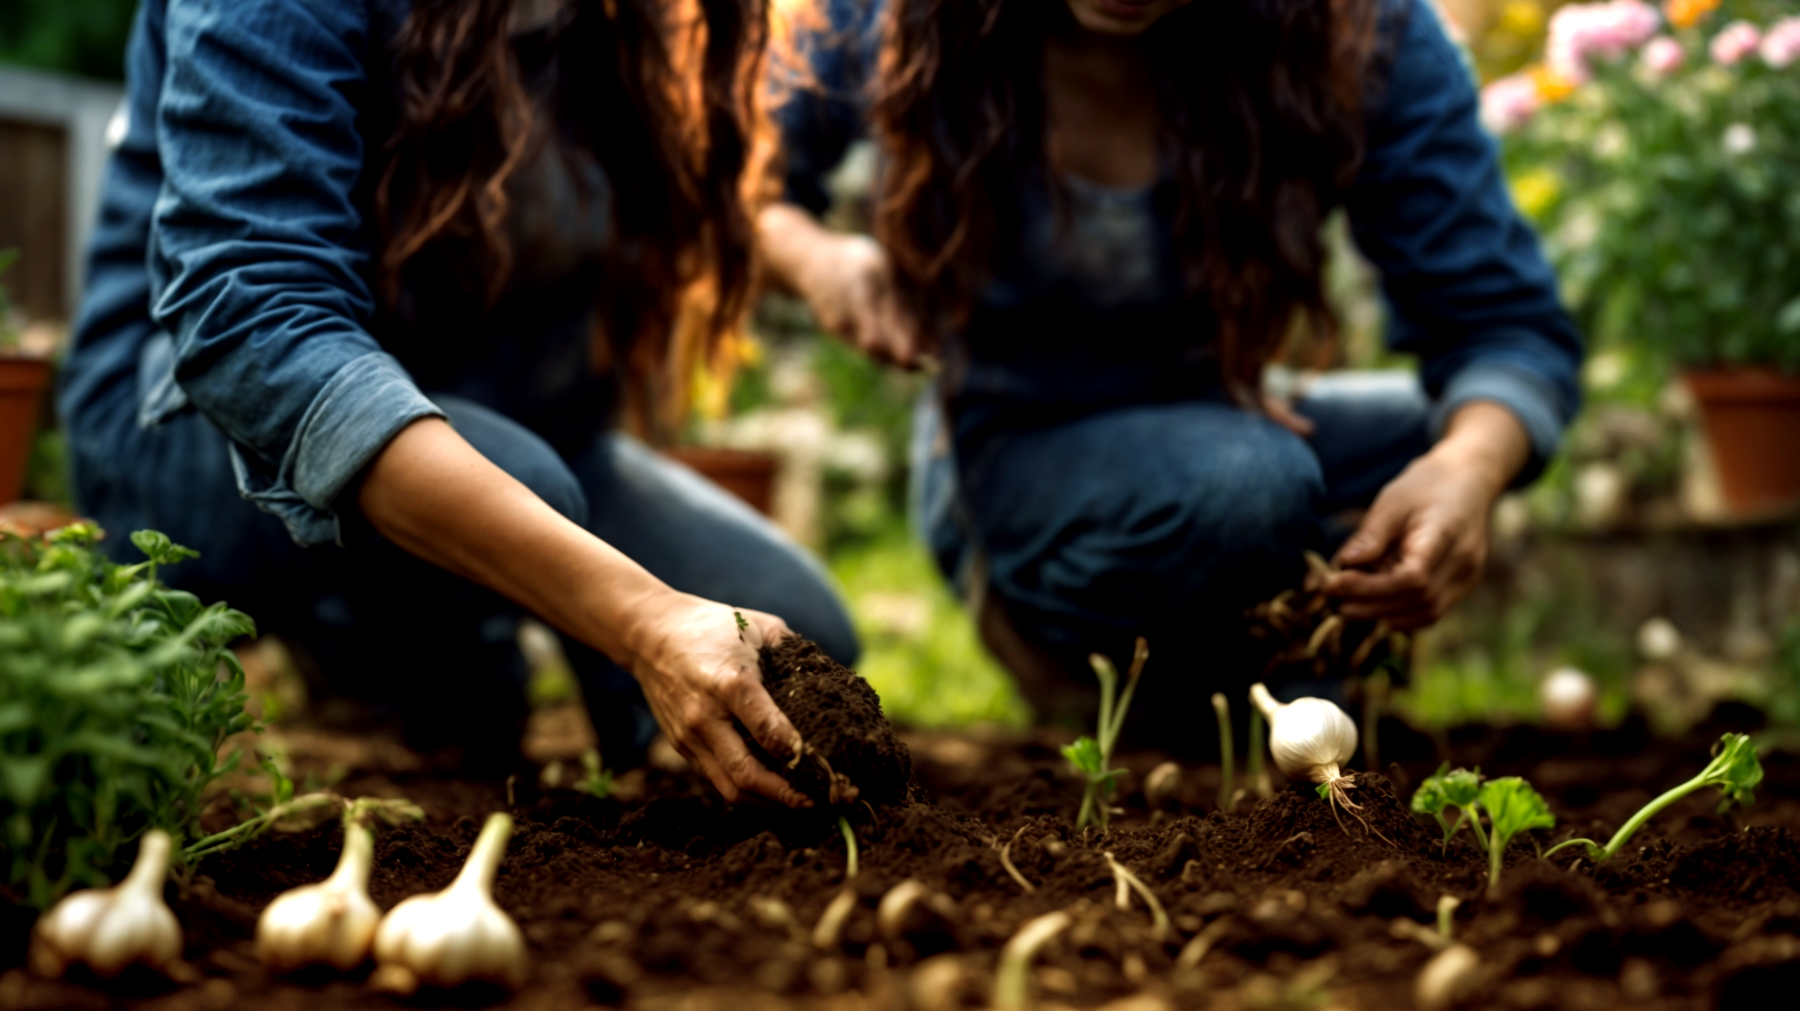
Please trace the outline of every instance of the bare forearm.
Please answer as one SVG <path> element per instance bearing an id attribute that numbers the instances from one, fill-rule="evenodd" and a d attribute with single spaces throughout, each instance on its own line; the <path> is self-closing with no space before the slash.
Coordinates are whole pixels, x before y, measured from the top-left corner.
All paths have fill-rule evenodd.
<path id="1" fill-rule="evenodd" d="M 424 419 L 404 429 L 372 463 L 359 494 L 359 505 L 377 532 L 425 560 L 503 594 L 563 630 L 621 661 L 637 650 L 631 638 L 637 619 L 674 591 L 630 559 L 563 516 L 472 447 L 442 419 Z"/>
<path id="2" fill-rule="evenodd" d="M 828 246 L 839 236 L 827 228 L 805 209 L 790 203 L 774 203 L 761 211 L 758 217 L 758 241 L 767 279 L 778 287 L 791 293 L 802 293 L 804 280 L 811 262 L 821 248 Z"/>
<path id="3" fill-rule="evenodd" d="M 1443 437 L 1430 453 L 1481 475 L 1496 498 L 1509 486 L 1528 461 L 1531 450 L 1530 436 L 1510 410 L 1498 404 L 1485 401 L 1474 401 L 1461 407 L 1450 418 Z"/>

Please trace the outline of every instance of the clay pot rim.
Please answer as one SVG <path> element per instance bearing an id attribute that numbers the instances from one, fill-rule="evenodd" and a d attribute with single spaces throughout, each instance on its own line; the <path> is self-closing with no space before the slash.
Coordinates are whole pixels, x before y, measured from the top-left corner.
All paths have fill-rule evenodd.
<path id="1" fill-rule="evenodd" d="M 0 350 L 0 393 L 23 393 L 34 396 L 49 386 L 53 365 L 49 357 L 14 353 Z"/>
<path id="2" fill-rule="evenodd" d="M 1683 370 L 1681 380 L 1696 398 L 1709 401 L 1773 400 L 1778 401 L 1800 399 L 1800 375 L 1787 375 L 1773 367 L 1745 367 Z"/>

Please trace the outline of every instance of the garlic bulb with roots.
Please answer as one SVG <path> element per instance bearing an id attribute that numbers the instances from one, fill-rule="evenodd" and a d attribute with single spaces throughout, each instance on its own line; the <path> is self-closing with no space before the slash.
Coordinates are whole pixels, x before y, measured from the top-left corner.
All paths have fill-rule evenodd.
<path id="1" fill-rule="evenodd" d="M 374 950 L 379 976 L 394 989 L 408 989 L 399 980 L 447 988 L 476 980 L 517 988 L 527 980 L 528 960 L 524 938 L 516 924 L 493 900 L 490 891 L 514 824 L 508 814 L 490 814 L 461 872 L 449 887 L 439 893 L 409 897 L 389 912 L 375 932 Z"/>
<path id="2" fill-rule="evenodd" d="M 322 882 L 293 889 L 276 898 L 261 914 L 256 929 L 257 955 L 272 972 L 287 972 L 322 963 L 347 972 L 367 959 L 382 914 L 366 891 L 373 863 L 373 835 L 366 826 L 347 820 L 342 855 L 332 875 Z"/>
<path id="3" fill-rule="evenodd" d="M 1284 704 L 1274 699 L 1264 684 L 1258 682 L 1250 688 L 1250 699 L 1269 723 L 1269 747 L 1277 767 L 1290 779 L 1305 779 L 1325 786 L 1324 792 L 1335 806 L 1340 804 L 1354 812 L 1361 806 L 1351 801 L 1347 791 L 1355 785 L 1350 776 L 1342 772 L 1342 764 L 1350 758 L 1358 744 L 1358 732 L 1354 721 L 1336 705 L 1328 700 L 1306 697 Z"/>
<path id="4" fill-rule="evenodd" d="M 71 964 L 85 964 L 100 978 L 113 978 L 135 963 L 161 972 L 178 958 L 182 947 L 182 933 L 176 918 L 163 899 L 163 886 L 167 876 L 173 841 L 166 832 L 153 828 L 142 837 L 135 863 L 125 879 L 112 889 L 89 889 L 71 893 L 40 917 L 34 929 L 29 961 L 36 972 L 49 977 L 61 976 Z"/>

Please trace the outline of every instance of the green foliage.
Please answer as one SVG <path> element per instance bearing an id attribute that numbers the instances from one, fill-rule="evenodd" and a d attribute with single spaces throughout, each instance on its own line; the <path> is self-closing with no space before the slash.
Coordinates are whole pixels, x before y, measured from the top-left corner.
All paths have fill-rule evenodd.
<path id="1" fill-rule="evenodd" d="M 603 768 L 599 752 L 595 749 L 588 749 L 581 755 L 584 771 L 583 779 L 576 785 L 576 789 L 583 791 L 598 799 L 605 799 L 612 794 L 615 783 L 613 771 Z"/>
<path id="2" fill-rule="evenodd" d="M 1116 788 L 1116 781 L 1126 770 L 1109 768 L 1111 755 L 1148 655 L 1145 639 L 1139 638 L 1124 690 L 1119 692 L 1116 668 L 1108 658 L 1096 653 L 1089 658 L 1100 685 L 1100 707 L 1097 738 L 1084 736 L 1061 749 L 1064 756 L 1084 779 L 1084 794 L 1076 825 L 1078 830 L 1096 822 L 1103 832 L 1108 826 L 1110 812 L 1108 804 Z"/>
<path id="3" fill-rule="evenodd" d="M 0 5 L 0 62 L 19 64 L 37 68 L 115 80 L 123 78 L 123 56 L 137 0 L 8 0 Z"/>
<path id="4" fill-rule="evenodd" d="M 1733 804 L 1748 806 L 1754 802 L 1754 790 L 1761 783 L 1763 773 L 1753 740 L 1745 734 L 1725 733 L 1715 746 L 1712 760 L 1696 777 L 1658 796 L 1632 816 L 1603 848 L 1592 840 L 1581 838 L 1568 840 L 1552 848 L 1549 854 L 1570 846 L 1583 845 L 1591 859 L 1600 862 L 1617 855 L 1632 836 L 1652 817 L 1679 799 L 1704 788 L 1717 787 L 1723 794 L 1719 809 L 1721 814 Z"/>
<path id="5" fill-rule="evenodd" d="M 1800 255 L 1792 241 L 1800 215 L 1800 72 L 1771 67 L 1754 55 L 1730 67 L 1711 60 L 1706 44 L 1729 19 L 1716 16 L 1671 33 L 1687 53 L 1683 67 L 1659 80 L 1645 70 L 1635 52 L 1614 61 L 1595 59 L 1593 79 L 1540 111 L 1506 140 L 1508 171 L 1521 206 L 1537 220 L 1582 327 L 1599 346 L 1641 344 L 1677 366 L 1767 365 L 1791 372 L 1800 369 Z"/>
<path id="6" fill-rule="evenodd" d="M 4 284 L 0 284 L 0 348 L 10 348 L 17 340 L 12 328 L 12 318 L 13 310 L 9 292 Z M 0 274 L 4 274 L 18 258 L 19 252 L 16 248 L 0 249 Z"/>
<path id="7" fill-rule="evenodd" d="M 130 566 L 110 562 L 94 547 L 100 532 L 90 525 L 77 525 L 52 534 L 46 543 L 0 537 L 0 819 L 10 897 L 42 908 L 75 885 L 108 885 L 120 850 L 151 826 L 167 829 L 179 844 L 198 836 L 203 790 L 235 763 L 217 761 L 218 748 L 227 736 L 253 727 L 245 711 L 244 672 L 226 644 L 255 632 L 251 618 L 222 604 L 204 605 L 191 594 L 166 588 L 156 580 L 157 568 L 195 555 L 153 531 L 139 531 L 131 539 L 150 560 Z"/>
<path id="8" fill-rule="evenodd" d="M 1527 831 L 1554 828 L 1555 820 L 1542 796 L 1526 781 L 1519 777 L 1503 777 L 1482 783 L 1477 800 L 1479 807 L 1487 812 L 1490 819 L 1490 828 L 1487 846 L 1490 857 L 1489 892 L 1493 893 L 1498 889 L 1505 849 L 1512 838 Z"/>
<path id="9" fill-rule="evenodd" d="M 1416 790 L 1411 800 L 1411 810 L 1416 813 L 1432 815 L 1444 832 L 1444 847 L 1466 820 L 1470 823 L 1484 849 L 1487 845 L 1487 840 L 1481 829 L 1477 807 L 1482 778 L 1478 767 L 1474 770 L 1460 769 L 1450 770 L 1447 761 Z M 1448 822 L 1443 813 L 1449 807 L 1457 808 L 1459 813 L 1456 823 Z"/>

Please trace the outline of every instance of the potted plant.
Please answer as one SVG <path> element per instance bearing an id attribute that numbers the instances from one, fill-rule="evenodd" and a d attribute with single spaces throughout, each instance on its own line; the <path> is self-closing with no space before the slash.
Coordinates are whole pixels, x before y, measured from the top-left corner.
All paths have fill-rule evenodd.
<path id="1" fill-rule="evenodd" d="M 1637 0 L 1563 6 L 1551 19 L 1544 63 L 1487 85 L 1482 96 L 1483 119 L 1505 142 L 1508 171 L 1519 205 L 1540 224 L 1570 305 L 1596 345 L 1637 345 L 1678 371 L 1699 409 L 1726 507 L 1738 519 L 1780 514 L 1800 506 L 1800 242 L 1800 22 L 1800 18 L 1770 19 L 1771 4 L 1740 3 L 1722 12 L 1720 0 L 1671 0 L 1661 9 Z"/>
<path id="2" fill-rule="evenodd" d="M 42 395 L 50 382 L 51 366 L 47 357 L 23 353 L 18 345 L 18 334 L 11 305 L 4 286 L 0 284 L 0 506 L 18 499 L 29 459 Z M 0 272 L 4 272 L 17 257 L 17 250 L 0 250 Z"/>

